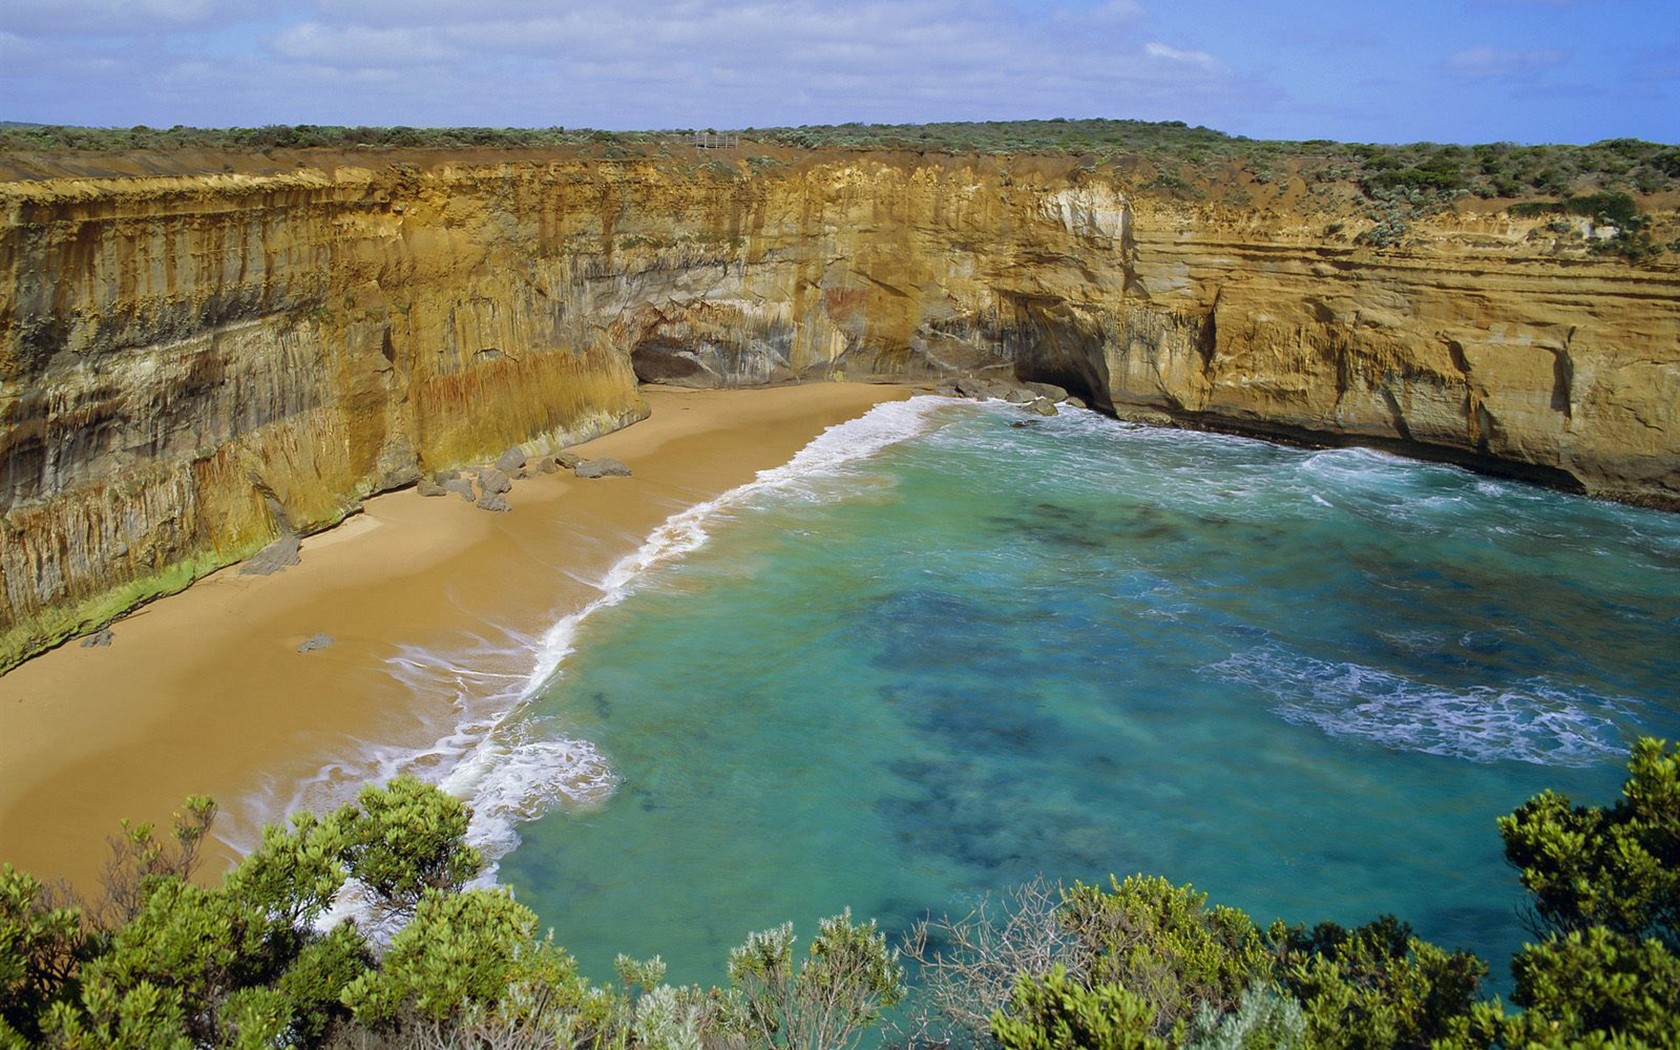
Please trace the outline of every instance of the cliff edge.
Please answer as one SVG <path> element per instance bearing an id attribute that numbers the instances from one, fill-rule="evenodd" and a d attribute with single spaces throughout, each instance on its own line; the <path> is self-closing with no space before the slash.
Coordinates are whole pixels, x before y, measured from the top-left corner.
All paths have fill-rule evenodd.
<path id="1" fill-rule="evenodd" d="M 1606 498 L 1680 509 L 1680 273 L 1661 258 L 1636 264 L 1587 250 L 1606 233 L 1587 220 L 1515 215 L 1498 202 L 1473 201 L 1409 223 L 1402 240 L 1370 236 L 1385 219 L 1287 173 L 1261 183 L 1241 174 L 1190 191 L 1147 184 L 1136 171 L 1070 156 L 999 157 L 769 148 L 624 158 L 537 152 L 341 156 L 214 174 L 37 173 L 0 184 L 0 669 L 258 549 L 282 532 L 308 533 L 342 520 L 365 496 L 516 445 L 556 447 L 639 419 L 638 380 L 707 385 L 993 373 L 1057 383 L 1118 414 L 1316 442 L 1360 442 L 1524 476 Z M 1645 201 L 1657 239 L 1676 237 L 1674 200 Z"/>

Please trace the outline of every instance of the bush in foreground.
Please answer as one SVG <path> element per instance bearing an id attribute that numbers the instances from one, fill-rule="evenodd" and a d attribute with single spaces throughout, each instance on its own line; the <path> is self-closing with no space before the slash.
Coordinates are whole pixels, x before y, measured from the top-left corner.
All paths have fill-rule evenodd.
<path id="1" fill-rule="evenodd" d="M 1680 753 L 1648 739 L 1635 748 L 1622 798 L 1610 807 L 1580 806 L 1547 791 L 1499 822 L 1507 856 L 1532 894 L 1536 941 L 1513 960 L 1515 1010 L 1476 997 L 1487 966 L 1470 953 L 1429 945 L 1393 916 L 1360 927 L 1257 925 L 1245 914 L 1155 876 L 1061 889 L 1036 880 L 962 918 L 924 922 L 905 944 L 922 980 L 903 1012 L 892 1014 L 908 991 L 898 954 L 874 925 L 843 913 L 823 921 L 802 953 L 790 925 L 752 935 L 729 955 L 725 988 L 665 986 L 662 962 L 618 959 L 619 985 L 594 985 L 505 890 L 462 888 L 483 865 L 464 838 L 468 814 L 460 802 L 410 777 L 363 791 L 354 805 L 266 829 L 260 846 L 214 886 L 190 880 L 215 807 L 206 799 L 190 799 L 170 834 L 127 824 L 114 842 L 105 900 L 89 907 L 7 866 L 0 869 L 0 1047 L 555 1047 L 615 1050 L 849 1050 L 891 1016 L 887 1040 L 908 1046 L 990 1046 L 1008 1050 L 1303 1048 L 1678 1047 L 1680 1031 Z M 343 893 L 362 900 L 364 920 L 317 924 Z"/>

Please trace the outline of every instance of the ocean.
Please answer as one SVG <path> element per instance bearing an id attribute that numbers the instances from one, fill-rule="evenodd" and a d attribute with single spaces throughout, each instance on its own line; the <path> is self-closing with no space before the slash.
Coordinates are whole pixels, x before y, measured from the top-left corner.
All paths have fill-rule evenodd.
<path id="1" fill-rule="evenodd" d="M 405 653 L 399 664 L 501 699 L 463 704 L 463 721 L 423 765 L 477 809 L 473 835 L 498 860 L 494 878 L 513 889 L 593 977 L 609 978 L 614 954 L 664 958 L 672 981 L 721 982 L 726 952 L 749 932 L 792 920 L 801 933 L 845 907 L 897 934 L 925 915 L 964 914 L 980 899 L 1037 876 L 1068 882 L 1156 872 L 1266 921 L 1362 923 L 1391 912 L 1440 945 L 1476 949 L 1499 975 L 1526 935 L 1516 874 L 1503 862 L 1495 819 L 1548 786 L 1582 801 L 1612 801 L 1638 735 L 1680 736 L 1680 519 L 1360 449 L 1304 450 L 1248 439 L 1126 424 L 1083 410 L 1041 420 L 1010 406 L 918 396 L 835 428 L 757 482 L 674 517 L 602 582 L 603 598 L 529 643 L 529 673 L 492 683 L 472 679 L 472 654 Z"/>

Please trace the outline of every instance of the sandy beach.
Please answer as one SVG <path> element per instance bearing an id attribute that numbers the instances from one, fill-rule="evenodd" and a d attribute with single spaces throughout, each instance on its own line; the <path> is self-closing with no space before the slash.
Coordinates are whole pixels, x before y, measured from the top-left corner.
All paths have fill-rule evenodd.
<path id="1" fill-rule="evenodd" d="M 819 384 L 752 391 L 649 390 L 650 419 L 574 449 L 584 456 L 613 456 L 632 466 L 632 478 L 581 480 L 565 473 L 520 480 L 509 495 L 512 513 L 484 513 L 453 495 L 424 499 L 409 489 L 376 497 L 339 528 L 304 541 L 301 564 L 264 578 L 226 568 L 176 596 L 153 603 L 113 625 L 112 645 L 87 649 L 73 642 L 0 676 L 0 859 L 45 879 L 66 878 L 83 891 L 94 889 L 107 838 L 124 818 L 164 823 L 189 793 L 210 793 L 225 809 L 221 832 L 236 842 L 252 833 L 258 816 L 337 756 L 377 747 L 423 747 L 454 721 L 453 690 L 419 691 L 393 673 L 391 659 L 405 647 L 460 651 L 464 639 L 535 635 L 598 595 L 593 582 L 671 514 L 708 500 L 785 461 L 826 427 L 860 415 L 877 402 L 909 396 L 904 388 L 855 384 Z M 324 649 L 300 652 L 299 645 L 320 632 L 334 640 Z M 528 673 L 505 654 L 507 675 Z M 224 862 L 234 849 L 225 841 L 219 846 Z"/>

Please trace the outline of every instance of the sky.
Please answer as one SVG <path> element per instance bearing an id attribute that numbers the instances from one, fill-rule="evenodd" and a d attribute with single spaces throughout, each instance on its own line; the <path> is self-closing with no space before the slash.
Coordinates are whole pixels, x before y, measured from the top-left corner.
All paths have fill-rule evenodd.
<path id="1" fill-rule="evenodd" d="M 269 124 L 580 127 L 621 130 L 1096 117 L 1185 121 L 1248 137 L 1383 142 L 1590 142 L 1618 136 L 1680 142 L 1680 0 L 696 0 L 0 0 L 0 120 L 111 126 L 249 126 Z"/>

